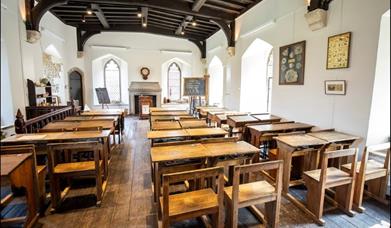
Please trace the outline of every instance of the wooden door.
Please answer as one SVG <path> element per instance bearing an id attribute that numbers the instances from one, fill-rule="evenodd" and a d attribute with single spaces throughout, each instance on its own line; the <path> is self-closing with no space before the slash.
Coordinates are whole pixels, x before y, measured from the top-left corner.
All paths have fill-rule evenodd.
<path id="1" fill-rule="evenodd" d="M 76 71 L 72 71 L 69 75 L 69 83 L 70 99 L 73 100 L 78 100 L 80 105 L 83 110 L 84 107 L 83 90 L 83 86 L 82 77 L 80 73 Z"/>

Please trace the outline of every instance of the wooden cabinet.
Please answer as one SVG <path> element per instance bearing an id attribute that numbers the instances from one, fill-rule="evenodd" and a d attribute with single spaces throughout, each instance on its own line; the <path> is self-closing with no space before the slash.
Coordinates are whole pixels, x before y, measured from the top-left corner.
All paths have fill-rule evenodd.
<path id="1" fill-rule="evenodd" d="M 31 80 L 27 79 L 28 94 L 29 100 L 29 106 L 44 106 L 58 104 L 58 98 L 52 94 L 52 88 L 50 82 L 47 83 L 46 86 L 38 86 Z"/>

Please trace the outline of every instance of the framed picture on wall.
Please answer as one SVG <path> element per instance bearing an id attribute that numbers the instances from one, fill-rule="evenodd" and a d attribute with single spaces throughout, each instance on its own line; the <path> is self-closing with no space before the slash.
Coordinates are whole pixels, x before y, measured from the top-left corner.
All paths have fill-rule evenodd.
<path id="1" fill-rule="evenodd" d="M 304 83 L 305 56 L 306 46 L 306 41 L 299 42 L 280 47 L 279 72 L 279 85 L 303 85 Z"/>
<path id="2" fill-rule="evenodd" d="M 344 80 L 326 80 L 325 83 L 325 94 L 328 95 L 346 95 L 346 81 Z"/>
<path id="3" fill-rule="evenodd" d="M 327 62 L 326 69 L 335 69 L 348 68 L 349 66 L 350 51 L 351 37 L 351 32 L 346 32 L 346 33 L 335 35 L 328 38 L 327 58 Z"/>

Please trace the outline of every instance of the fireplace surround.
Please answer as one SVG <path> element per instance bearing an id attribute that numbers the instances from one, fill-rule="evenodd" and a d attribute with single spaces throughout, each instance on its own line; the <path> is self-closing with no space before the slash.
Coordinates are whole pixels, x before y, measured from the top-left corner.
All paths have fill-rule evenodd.
<path id="1" fill-rule="evenodd" d="M 136 114 L 136 104 L 137 106 L 136 101 L 137 101 L 136 97 L 143 95 L 144 96 L 150 96 L 155 97 L 154 102 L 156 99 L 156 107 L 161 107 L 161 88 L 159 82 L 137 82 L 133 81 L 130 85 L 128 91 L 129 89 L 129 113 L 132 114 Z"/>

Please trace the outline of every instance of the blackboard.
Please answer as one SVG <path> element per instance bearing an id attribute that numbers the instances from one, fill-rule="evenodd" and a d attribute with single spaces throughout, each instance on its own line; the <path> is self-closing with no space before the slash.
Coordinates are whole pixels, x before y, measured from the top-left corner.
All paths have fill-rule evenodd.
<path id="1" fill-rule="evenodd" d="M 206 92 L 205 83 L 205 79 L 203 78 L 184 78 L 184 96 L 205 96 Z"/>
<path id="2" fill-rule="evenodd" d="M 111 103 L 110 100 L 108 93 L 106 88 L 95 88 L 99 104 L 109 104 Z"/>

